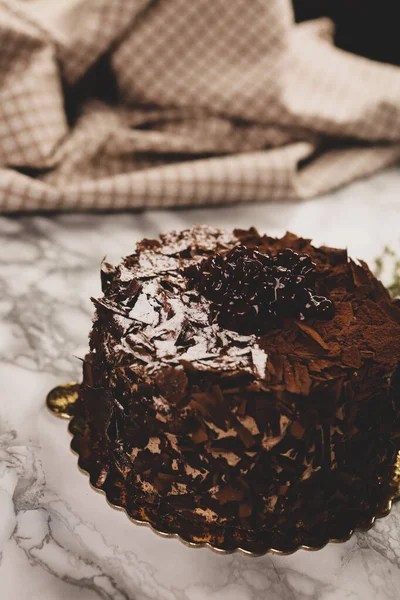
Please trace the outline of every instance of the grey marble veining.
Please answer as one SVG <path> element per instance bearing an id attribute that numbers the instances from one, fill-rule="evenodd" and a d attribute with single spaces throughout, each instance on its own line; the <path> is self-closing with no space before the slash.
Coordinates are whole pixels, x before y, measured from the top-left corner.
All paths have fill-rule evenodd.
<path id="1" fill-rule="evenodd" d="M 277 236 L 287 229 L 321 243 L 348 247 L 352 255 L 372 262 L 386 244 L 400 249 L 400 169 L 393 169 L 322 198 L 300 203 L 266 204 L 179 211 L 158 211 L 133 214 L 0 217 L 0 598 L 6 600 L 94 600 L 100 598 L 110 600 L 392 600 L 400 599 L 400 506 L 367 533 L 359 533 L 345 544 L 332 544 L 315 554 L 302 551 L 287 557 L 268 555 L 257 559 L 238 554 L 222 556 L 205 549 L 189 549 L 177 540 L 162 539 L 147 528 L 132 525 L 123 513 L 111 509 L 101 494 L 96 494 L 76 467 L 76 458 L 70 451 L 66 423 L 53 418 L 44 408 L 44 396 L 53 385 L 80 377 L 80 358 L 85 354 L 93 310 L 89 297 L 100 293 L 99 264 L 105 254 L 111 262 L 132 251 L 138 238 L 155 236 L 162 231 L 202 222 L 228 228 L 255 225 L 261 230 Z"/>

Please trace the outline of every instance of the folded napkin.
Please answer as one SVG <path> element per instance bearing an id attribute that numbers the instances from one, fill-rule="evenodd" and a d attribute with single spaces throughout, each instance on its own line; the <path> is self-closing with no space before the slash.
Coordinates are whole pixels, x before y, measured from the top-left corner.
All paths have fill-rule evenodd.
<path id="1" fill-rule="evenodd" d="M 63 17 L 67 35 L 56 35 L 46 24 L 46 12 L 42 10 L 40 19 L 26 8 L 30 3 L 19 0 L 0 0 L 0 211 L 113 209 L 206 204 L 236 201 L 283 200 L 314 196 L 397 161 L 400 156 L 400 68 L 372 61 L 334 48 L 332 23 L 326 18 L 295 25 L 290 0 L 75 0 Z"/>

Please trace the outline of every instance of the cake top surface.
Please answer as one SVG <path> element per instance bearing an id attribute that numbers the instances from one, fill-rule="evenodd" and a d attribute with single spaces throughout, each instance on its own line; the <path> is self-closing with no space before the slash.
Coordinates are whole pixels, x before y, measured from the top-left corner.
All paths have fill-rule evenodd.
<path id="1" fill-rule="evenodd" d="M 103 262 L 102 269 L 103 298 L 94 300 L 98 316 L 92 332 L 92 347 L 98 347 L 100 337 L 104 353 L 104 361 L 121 372 L 132 370 L 143 381 L 155 381 L 171 402 L 177 403 L 185 396 L 187 381 L 185 370 L 214 372 L 232 379 L 247 374 L 254 385 L 283 395 L 288 393 L 307 396 L 326 387 L 327 382 L 337 381 L 337 395 L 345 377 L 353 377 L 355 381 L 376 380 L 377 373 L 385 377 L 396 371 L 400 358 L 400 309 L 363 261 L 355 262 L 347 257 L 347 251 L 324 247 L 316 248 L 307 240 L 288 233 L 280 239 L 259 235 L 255 229 L 235 230 L 232 234 L 208 227 L 196 226 L 191 229 L 160 236 L 160 240 L 142 240 L 137 246 L 137 251 L 116 267 Z M 309 256 L 315 265 L 312 275 L 313 295 L 334 304 L 322 320 L 314 314 L 295 314 L 270 321 L 264 330 L 244 334 L 221 325 L 221 320 L 213 318 L 213 301 L 191 282 L 190 271 L 218 254 L 222 261 L 236 246 L 249 255 L 255 251 L 274 258 L 291 249 L 298 257 Z"/>

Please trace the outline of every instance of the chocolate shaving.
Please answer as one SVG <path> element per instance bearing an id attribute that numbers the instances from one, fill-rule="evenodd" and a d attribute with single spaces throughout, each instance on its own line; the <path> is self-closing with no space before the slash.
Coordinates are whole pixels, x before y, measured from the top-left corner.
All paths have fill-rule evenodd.
<path id="1" fill-rule="evenodd" d="M 126 300 L 131 304 L 135 301 L 138 295 L 142 288 L 142 284 L 136 279 L 132 279 L 128 285 L 125 291 Z"/>
<path id="2" fill-rule="evenodd" d="M 324 341 L 316 330 L 302 322 L 298 321 L 296 321 L 296 325 L 304 332 L 308 335 L 315 341 L 325 350 L 329 350 L 329 345 Z"/>
<path id="3" fill-rule="evenodd" d="M 129 309 L 114 302 L 112 300 L 91 298 L 92 303 L 93 303 L 99 312 L 103 310 L 108 311 L 112 313 L 126 317 L 130 316 L 129 315 Z"/>
<path id="4" fill-rule="evenodd" d="M 101 284 L 103 293 L 106 293 L 109 288 L 110 287 L 116 272 L 114 267 L 109 263 L 107 263 L 104 258 L 101 264 Z"/>
<path id="5" fill-rule="evenodd" d="M 157 385 L 160 392 L 170 403 L 177 404 L 185 397 L 188 384 L 188 380 L 183 367 L 179 366 L 177 367 L 164 367 L 157 372 L 154 378 L 155 384 Z"/>
<path id="6" fill-rule="evenodd" d="M 363 363 L 360 351 L 356 348 L 347 348 L 343 351 L 341 356 L 343 364 L 347 366 L 352 367 L 356 369 L 359 369 Z M 365 352 L 364 357 L 365 359 Z"/>

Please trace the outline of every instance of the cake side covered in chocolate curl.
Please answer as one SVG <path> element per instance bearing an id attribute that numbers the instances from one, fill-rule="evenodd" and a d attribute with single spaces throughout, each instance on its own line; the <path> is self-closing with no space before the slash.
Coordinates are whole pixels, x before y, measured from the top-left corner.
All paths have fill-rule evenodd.
<path id="1" fill-rule="evenodd" d="M 96 311 L 77 412 L 86 429 L 83 437 L 96 467 L 95 485 L 101 487 L 110 481 L 122 492 L 119 502 L 135 516 L 162 525 L 187 521 L 199 529 L 219 526 L 274 532 L 302 523 L 313 529 L 322 520 L 371 508 L 379 502 L 380 485 L 396 450 L 391 440 L 398 425 L 400 396 L 400 310 L 363 262 L 349 260 L 345 250 L 312 247 L 310 241 L 288 233 L 281 240 L 259 235 L 255 229 L 236 231 L 230 234 L 204 226 L 162 236 L 160 240 L 142 240 L 134 253 L 116 267 L 102 264 L 103 297 L 94 301 Z M 315 314 L 284 313 L 264 327 L 239 333 L 215 316 L 215 302 L 201 285 L 193 285 L 193 272 L 199 274 L 214 259 L 225 268 L 235 248 L 240 257 L 268 256 L 275 267 L 288 248 L 298 256 L 308 255 L 315 267 L 311 283 L 312 294 L 334 304 L 322 320 Z M 225 302 L 217 301 L 221 312 Z"/>

